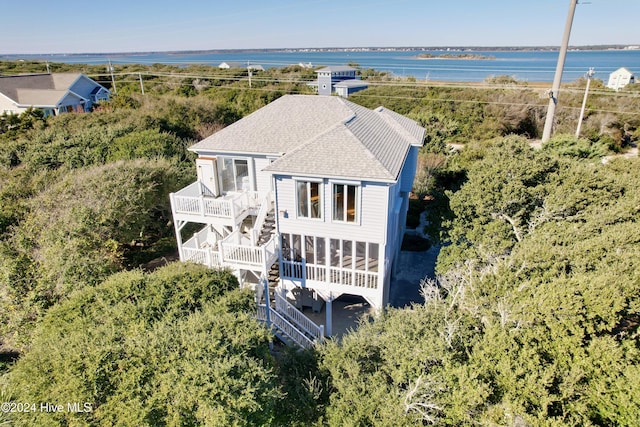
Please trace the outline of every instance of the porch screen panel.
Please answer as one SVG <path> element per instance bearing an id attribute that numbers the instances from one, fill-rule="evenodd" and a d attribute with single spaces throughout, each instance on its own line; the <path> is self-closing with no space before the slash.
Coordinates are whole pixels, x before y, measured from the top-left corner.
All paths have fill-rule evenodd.
<path id="1" fill-rule="evenodd" d="M 315 250 L 314 237 L 312 236 L 305 236 L 305 258 L 307 263 L 311 263 L 311 264 L 315 263 Z"/>
<path id="2" fill-rule="evenodd" d="M 379 245 L 376 243 L 369 243 L 369 248 L 367 262 L 367 270 L 376 272 L 378 271 Z"/>
<path id="3" fill-rule="evenodd" d="M 340 267 L 341 241 L 337 239 L 330 239 L 330 265 L 333 267 Z"/>
<path id="4" fill-rule="evenodd" d="M 302 261 L 302 240 L 301 236 L 296 234 L 292 234 L 292 247 L 293 261 L 299 262 Z"/>
<path id="5" fill-rule="evenodd" d="M 346 241 L 346 240 L 341 243 L 343 243 L 342 260 L 342 267 L 350 269 L 352 266 L 353 256 L 352 245 L 352 241 Z"/>
<path id="6" fill-rule="evenodd" d="M 356 249 L 355 253 L 356 259 L 356 263 L 355 268 L 358 270 L 366 270 L 366 261 L 367 255 L 366 251 L 367 247 L 367 243 L 363 242 L 356 242 Z"/>
<path id="7" fill-rule="evenodd" d="M 325 238 L 321 237 L 317 237 L 316 240 L 316 252 L 317 258 L 316 263 L 322 265 L 326 265 L 326 247 Z"/>
<path id="8" fill-rule="evenodd" d="M 281 243 L 282 251 L 282 255 L 284 260 L 290 261 L 292 260 L 291 249 L 291 239 L 289 234 L 282 234 L 281 237 L 282 242 Z"/>

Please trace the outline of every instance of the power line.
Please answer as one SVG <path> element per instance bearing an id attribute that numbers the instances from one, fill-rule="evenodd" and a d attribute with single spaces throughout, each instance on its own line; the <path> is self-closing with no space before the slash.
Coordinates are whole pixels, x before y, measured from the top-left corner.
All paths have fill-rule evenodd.
<path id="1" fill-rule="evenodd" d="M 367 80 L 370 86 L 403 88 L 408 90 L 438 88 L 486 90 L 522 90 L 537 91 L 542 93 L 543 89 L 517 85 L 509 86 L 455 83 L 432 83 L 428 84 L 419 82 L 380 82 Z M 537 108 L 544 108 L 544 104 L 539 104 L 512 102 L 465 99 L 449 98 L 438 98 L 416 95 L 411 96 L 391 95 L 376 95 L 359 92 L 356 96 L 366 98 L 378 98 L 419 101 L 428 102 L 446 102 L 491 105 L 514 106 Z M 146 72 L 120 72 L 113 75 L 124 77 L 133 77 L 129 79 L 119 79 L 118 83 L 140 83 L 140 76 L 164 78 L 170 78 L 178 80 L 192 79 L 211 80 L 222 80 L 234 82 L 246 81 L 246 76 L 184 74 L 180 73 Z M 306 84 L 315 82 L 317 80 L 290 79 L 279 79 L 268 77 L 257 77 L 253 76 L 253 83 L 258 82 L 270 84 Z M 255 87 L 229 86 L 212 86 L 217 90 L 233 90 L 269 92 L 279 91 L 279 88 L 261 88 Z M 640 115 L 640 111 L 626 111 L 589 108 L 590 112 L 636 115 Z M 640 94 L 628 94 L 591 91 L 591 95 L 612 96 L 622 96 L 638 98 Z M 161 83 L 174 87 L 194 86 L 192 82 L 166 81 Z M 558 108 L 566 110 L 579 110 L 580 107 L 562 106 Z M 583 89 L 564 89 L 568 92 L 582 93 Z M 93 74 L 92 76 L 110 77 L 110 74 Z M 293 91 L 289 88 L 288 93 L 300 93 L 297 91 Z"/>

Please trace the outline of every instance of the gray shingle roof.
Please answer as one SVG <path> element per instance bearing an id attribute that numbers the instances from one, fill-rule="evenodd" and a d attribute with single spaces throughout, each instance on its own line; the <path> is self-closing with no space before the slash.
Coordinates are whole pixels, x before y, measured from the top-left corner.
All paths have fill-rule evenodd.
<path id="1" fill-rule="evenodd" d="M 317 73 L 322 72 L 338 72 L 351 71 L 355 71 L 356 69 L 352 67 L 348 66 L 329 66 L 316 70 Z"/>
<path id="2" fill-rule="evenodd" d="M 81 73 L 58 73 L 54 74 L 34 74 L 28 75 L 6 76 L 0 77 L 0 92 L 17 103 L 24 105 L 55 105 L 64 95 L 68 91 L 70 87 L 79 77 Z M 38 95 L 36 91 L 43 91 Z"/>
<path id="3" fill-rule="evenodd" d="M 265 169 L 276 173 L 299 174 L 323 177 L 339 177 L 393 181 L 397 179 L 411 145 L 423 145 L 424 129 L 411 120 L 383 108 L 371 110 L 341 98 L 312 95 L 286 95 L 228 127 L 192 146 L 191 150 L 204 153 L 238 154 L 247 153 L 283 156 Z"/>
<path id="4" fill-rule="evenodd" d="M 347 87 L 351 88 L 356 87 L 368 87 L 368 83 L 365 82 L 359 79 L 353 79 L 349 80 L 345 80 L 338 82 L 333 85 L 336 87 Z"/>

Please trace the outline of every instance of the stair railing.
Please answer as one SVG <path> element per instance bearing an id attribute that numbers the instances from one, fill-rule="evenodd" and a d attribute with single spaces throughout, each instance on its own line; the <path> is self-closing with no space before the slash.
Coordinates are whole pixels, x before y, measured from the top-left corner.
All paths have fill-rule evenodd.
<path id="1" fill-rule="evenodd" d="M 263 199 L 258 212 L 251 235 L 252 243 L 254 245 L 256 245 L 259 239 L 266 217 L 268 213 L 271 209 L 272 201 L 272 193 L 270 190 Z"/>

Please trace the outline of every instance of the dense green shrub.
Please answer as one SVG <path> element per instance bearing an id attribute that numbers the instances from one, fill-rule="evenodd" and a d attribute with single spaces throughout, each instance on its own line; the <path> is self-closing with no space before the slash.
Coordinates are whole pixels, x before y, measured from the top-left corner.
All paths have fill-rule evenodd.
<path id="1" fill-rule="evenodd" d="M 2 326 L 16 332 L 23 322 L 30 323 L 46 309 L 76 288 L 98 283 L 110 274 L 144 260 L 137 253 L 148 249 L 161 238 L 172 234 L 168 193 L 182 187 L 191 177 L 167 161 L 134 160 L 118 162 L 68 173 L 36 195 L 29 201 L 29 212 L 6 240 L 0 243 L 0 280 L 4 294 L 0 308 L 9 321 Z"/>
<path id="2" fill-rule="evenodd" d="M 505 425 L 558 426 L 563 425 L 634 426 L 640 417 L 640 351 L 638 346 L 640 310 L 640 231 L 637 220 L 640 201 L 638 159 L 617 159 L 605 165 L 583 161 L 581 155 L 530 149 L 525 140 L 511 137 L 493 142 L 466 155 L 467 176 L 459 190 L 450 193 L 453 216 L 449 244 L 443 247 L 437 266 L 441 276 L 424 284 L 425 304 L 402 310 L 392 310 L 344 338 L 321 348 L 321 367 L 330 373 L 332 391 L 326 411 L 327 425 Z"/>
<path id="3" fill-rule="evenodd" d="M 255 306 L 251 292 L 237 290 L 237 282 L 232 274 L 184 264 L 175 264 L 148 274 L 134 271 L 117 274 L 98 286 L 77 292 L 50 311 L 37 328 L 30 348 L 10 371 L 8 386 L 12 400 L 22 402 L 47 402 L 66 405 L 63 413 L 41 413 L 15 414 L 15 421 L 25 426 L 72 425 L 167 426 L 190 425 L 268 425 L 274 416 L 277 402 L 281 396 L 273 371 L 269 347 L 270 334 L 254 320 Z M 72 413 L 66 410 L 67 402 L 89 403 L 90 413 Z"/>

